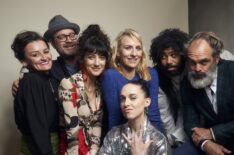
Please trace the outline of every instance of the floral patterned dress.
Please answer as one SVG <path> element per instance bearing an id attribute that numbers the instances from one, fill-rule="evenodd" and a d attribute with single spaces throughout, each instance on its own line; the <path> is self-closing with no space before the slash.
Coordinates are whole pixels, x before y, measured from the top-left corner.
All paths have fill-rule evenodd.
<path id="1" fill-rule="evenodd" d="M 66 140 L 67 142 L 65 154 L 73 154 L 78 155 L 95 154 L 99 151 L 101 132 L 101 124 L 103 112 L 101 106 L 102 104 L 100 88 L 99 84 L 97 82 L 96 92 L 95 90 L 96 100 L 95 105 L 98 104 L 97 108 L 94 112 L 90 106 L 87 94 L 86 94 L 84 86 L 84 77 L 82 73 L 78 72 L 70 77 L 62 80 L 59 87 L 59 96 L 61 103 L 61 111 L 62 117 L 60 123 L 64 128 L 66 133 Z"/>

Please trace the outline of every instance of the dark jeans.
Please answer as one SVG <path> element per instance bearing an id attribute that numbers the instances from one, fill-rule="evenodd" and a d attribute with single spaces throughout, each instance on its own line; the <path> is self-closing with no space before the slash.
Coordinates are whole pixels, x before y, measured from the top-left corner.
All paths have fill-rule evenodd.
<path id="1" fill-rule="evenodd" d="M 205 155 L 205 153 L 199 149 L 199 148 L 195 146 L 191 140 L 189 140 L 183 144 L 179 147 L 177 148 L 173 151 L 173 155 Z"/>

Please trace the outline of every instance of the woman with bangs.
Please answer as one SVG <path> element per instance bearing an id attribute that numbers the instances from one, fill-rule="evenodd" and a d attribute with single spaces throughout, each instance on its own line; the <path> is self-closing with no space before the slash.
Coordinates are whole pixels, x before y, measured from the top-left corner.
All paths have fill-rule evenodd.
<path id="1" fill-rule="evenodd" d="M 97 154 L 100 146 L 101 127 L 102 116 L 103 112 L 102 107 L 102 100 L 99 81 L 100 77 L 107 65 L 107 63 L 110 57 L 110 44 L 109 39 L 106 34 L 103 33 L 98 25 L 89 25 L 87 29 L 83 31 L 82 35 L 80 36 L 78 44 L 79 44 L 78 50 L 79 50 L 81 66 L 81 70 L 77 73 L 68 78 L 61 81 L 59 89 L 59 95 L 62 106 L 63 118 L 61 122 L 64 126 L 66 132 L 67 142 L 67 146 L 65 154 L 93 155 Z"/>
<path id="2" fill-rule="evenodd" d="M 161 125 L 160 113 L 159 112 L 157 100 L 158 89 L 158 77 L 157 72 L 153 69 L 147 66 L 146 56 L 143 45 L 143 42 L 140 35 L 136 31 L 132 29 L 126 29 L 117 36 L 116 41 L 116 45 L 113 49 L 111 61 L 111 68 L 106 70 L 103 75 L 102 84 L 102 91 L 106 108 L 107 116 L 107 128 L 108 132 L 112 127 L 125 123 L 126 121 L 121 112 L 119 95 L 122 88 L 126 83 L 137 80 L 141 79 L 146 80 L 150 90 L 150 96 L 152 101 L 148 108 L 148 115 L 149 119 L 153 124 L 155 126 L 162 130 Z"/>

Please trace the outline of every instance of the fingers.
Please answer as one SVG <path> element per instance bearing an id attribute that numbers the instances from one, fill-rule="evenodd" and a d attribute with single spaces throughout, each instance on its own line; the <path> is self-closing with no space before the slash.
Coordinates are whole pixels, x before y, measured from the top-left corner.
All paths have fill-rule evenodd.
<path id="1" fill-rule="evenodd" d="M 14 81 L 12 85 L 12 94 L 14 98 L 18 90 L 19 86 L 19 79 L 18 79 Z"/>
<path id="2" fill-rule="evenodd" d="M 123 132 L 122 135 L 129 145 L 131 145 L 131 141 Z"/>
<path id="3" fill-rule="evenodd" d="M 231 151 L 226 148 L 222 146 L 221 145 L 221 150 L 226 154 L 231 154 Z"/>

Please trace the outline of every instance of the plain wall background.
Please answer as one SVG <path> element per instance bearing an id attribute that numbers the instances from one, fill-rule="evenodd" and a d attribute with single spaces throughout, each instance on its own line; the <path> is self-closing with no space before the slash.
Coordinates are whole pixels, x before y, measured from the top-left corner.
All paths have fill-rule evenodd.
<path id="1" fill-rule="evenodd" d="M 233 32 L 234 22 L 233 18 L 234 16 L 234 1 L 232 0 L 190 0 L 188 1 L 189 7 L 189 31 L 192 35 L 197 32 L 202 31 L 212 31 L 214 32 L 223 40 L 225 48 L 234 54 L 234 30 Z"/>
<path id="2" fill-rule="evenodd" d="M 57 0 L 43 0 L 39 1 L 33 0 L 22 0 L 18 1 L 12 0 L 1 0 L 0 11 L 0 19 L 1 23 L 0 34 L 0 69 L 1 73 L 0 80 L 0 135 L 0 155 L 14 154 L 18 154 L 19 149 L 20 135 L 15 125 L 13 111 L 13 98 L 11 94 L 11 84 L 19 75 L 19 71 L 21 64 L 14 57 L 13 53 L 10 48 L 10 46 L 16 34 L 23 30 L 34 30 L 42 34 L 47 30 L 48 22 L 54 15 L 61 14 L 69 20 L 79 24 L 82 32 L 89 24 L 96 23 L 100 24 L 104 31 L 109 34 L 111 41 L 113 41 L 119 32 L 126 28 L 134 28 L 142 35 L 147 51 L 149 48 L 151 39 L 157 35 L 162 30 L 166 28 L 176 27 L 188 33 L 188 0 L 106 0 L 69 0 L 65 1 Z M 52 49 L 53 57 L 56 58 L 57 53 Z"/>

